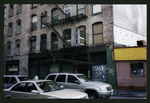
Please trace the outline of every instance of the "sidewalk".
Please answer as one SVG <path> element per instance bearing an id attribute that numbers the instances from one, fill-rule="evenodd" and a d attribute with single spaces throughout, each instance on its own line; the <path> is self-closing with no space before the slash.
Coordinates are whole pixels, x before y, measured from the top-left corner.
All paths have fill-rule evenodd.
<path id="1" fill-rule="evenodd" d="M 142 91 L 130 90 L 119 90 L 115 89 L 114 92 L 114 96 L 129 96 L 142 97 L 146 97 L 147 96 L 147 92 L 146 91 Z"/>

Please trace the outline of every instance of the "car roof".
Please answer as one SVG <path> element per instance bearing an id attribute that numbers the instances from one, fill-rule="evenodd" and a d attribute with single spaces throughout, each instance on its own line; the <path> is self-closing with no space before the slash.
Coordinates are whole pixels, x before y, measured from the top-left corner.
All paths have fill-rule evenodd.
<path id="1" fill-rule="evenodd" d="M 21 81 L 22 82 L 42 82 L 51 81 L 53 80 L 46 80 L 43 79 L 39 80 L 33 80 Z"/>
<path id="2" fill-rule="evenodd" d="M 27 75 L 4 75 L 4 77 L 30 77 Z"/>
<path id="3" fill-rule="evenodd" d="M 57 74 L 55 75 L 60 74 L 66 74 L 69 75 L 67 74 L 74 75 L 84 75 L 81 73 L 50 73 L 50 75 L 53 74 Z"/>

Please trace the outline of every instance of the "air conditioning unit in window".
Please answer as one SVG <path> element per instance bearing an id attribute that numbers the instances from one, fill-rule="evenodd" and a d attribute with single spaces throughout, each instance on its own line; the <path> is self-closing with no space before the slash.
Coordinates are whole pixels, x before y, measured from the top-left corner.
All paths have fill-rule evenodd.
<path id="1" fill-rule="evenodd" d="M 47 15 L 47 11 L 45 11 L 41 13 L 41 16 L 43 16 Z"/>

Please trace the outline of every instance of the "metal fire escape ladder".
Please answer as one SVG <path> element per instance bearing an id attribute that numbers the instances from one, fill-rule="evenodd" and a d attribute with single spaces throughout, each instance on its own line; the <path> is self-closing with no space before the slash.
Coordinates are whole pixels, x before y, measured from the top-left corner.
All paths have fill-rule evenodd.
<path id="1" fill-rule="evenodd" d="M 54 31 L 55 33 L 60 39 L 64 44 L 66 47 L 69 47 L 67 43 L 66 42 L 55 29 L 50 23 L 47 23 L 48 27 L 50 28 L 51 27 Z"/>

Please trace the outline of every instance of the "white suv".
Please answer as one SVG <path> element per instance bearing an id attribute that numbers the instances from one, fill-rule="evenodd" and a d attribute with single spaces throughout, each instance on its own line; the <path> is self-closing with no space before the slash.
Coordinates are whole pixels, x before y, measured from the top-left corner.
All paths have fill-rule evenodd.
<path id="1" fill-rule="evenodd" d="M 48 74 L 45 79 L 49 80 L 53 80 L 55 82 L 60 85 L 62 85 L 66 88 L 73 89 L 77 89 L 79 90 L 87 93 L 89 97 L 89 98 L 93 99 L 91 98 L 109 98 L 112 94 L 113 96 L 113 91 L 115 90 L 113 90 L 111 85 L 110 84 L 96 81 L 93 81 L 88 78 L 83 74 L 77 73 L 51 73 L 53 74 Z"/>

